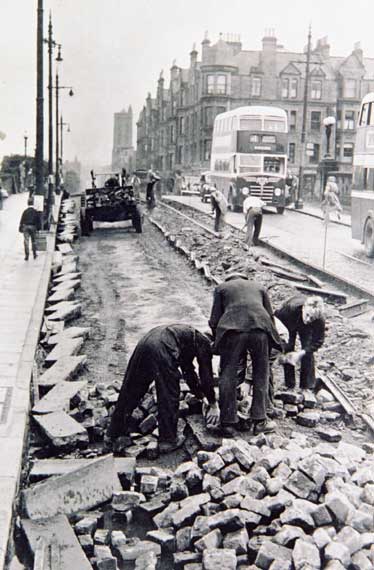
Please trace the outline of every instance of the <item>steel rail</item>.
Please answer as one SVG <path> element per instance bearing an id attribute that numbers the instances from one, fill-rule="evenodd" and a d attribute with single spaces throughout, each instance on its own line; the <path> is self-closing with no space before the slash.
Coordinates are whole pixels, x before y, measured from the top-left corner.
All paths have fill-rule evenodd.
<path id="1" fill-rule="evenodd" d="M 347 293 L 354 294 L 360 297 L 364 296 L 374 303 L 374 293 L 359 285 L 345 278 L 341 277 L 330 271 L 325 270 L 309 262 L 304 261 L 280 247 L 273 244 L 269 244 L 265 239 L 259 239 L 259 244 L 273 253 L 286 259 L 293 264 L 307 272 L 311 271 L 319 277 L 328 280 Z M 158 204 L 170 208 L 177 213 L 190 220 L 191 222 L 201 226 L 205 231 L 217 237 L 217 234 L 208 228 L 190 218 L 176 209 L 160 201 Z M 185 208 L 188 208 L 203 215 L 208 215 L 192 205 L 177 202 Z M 226 224 L 240 233 L 240 231 L 236 226 L 229 222 L 225 222 Z"/>
<path id="2" fill-rule="evenodd" d="M 374 418 L 367 414 L 358 411 L 354 404 L 348 396 L 337 383 L 333 378 L 326 374 L 322 374 L 320 370 L 316 369 L 316 376 L 332 394 L 336 400 L 342 407 L 348 416 L 352 418 L 355 416 L 360 416 L 370 430 L 374 431 Z M 189 252 L 187 249 L 180 245 L 178 240 L 169 232 L 167 232 L 164 227 L 149 216 L 150 221 L 158 228 L 175 248 L 183 252 L 194 263 L 197 270 L 203 269 L 204 275 L 209 281 L 219 284 L 222 280 L 211 274 L 208 264 L 200 262 L 196 259 L 194 252 Z M 161 205 L 181 216 L 210 234 L 216 236 L 217 234 L 202 224 L 176 209 L 170 206 L 160 202 Z M 194 210 L 198 212 L 199 210 Z"/>

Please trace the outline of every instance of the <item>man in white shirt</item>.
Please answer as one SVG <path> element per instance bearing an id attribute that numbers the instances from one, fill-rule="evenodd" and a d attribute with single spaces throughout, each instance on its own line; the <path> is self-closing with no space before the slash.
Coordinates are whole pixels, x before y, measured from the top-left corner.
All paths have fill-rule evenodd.
<path id="1" fill-rule="evenodd" d="M 242 192 L 248 196 L 243 203 L 243 213 L 245 217 L 245 224 L 243 228 L 246 227 L 246 242 L 248 246 L 257 245 L 259 236 L 261 230 L 262 222 L 262 207 L 266 205 L 259 197 L 251 196 L 249 188 L 245 188 Z M 245 189 L 248 192 L 244 192 Z"/>

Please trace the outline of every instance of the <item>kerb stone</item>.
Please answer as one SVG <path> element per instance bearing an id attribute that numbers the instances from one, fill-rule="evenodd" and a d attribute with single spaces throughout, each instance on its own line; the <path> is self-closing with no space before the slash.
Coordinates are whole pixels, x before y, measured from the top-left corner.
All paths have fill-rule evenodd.
<path id="1" fill-rule="evenodd" d="M 44 434 L 45 434 L 53 446 L 57 448 L 78 445 L 84 443 L 88 443 L 88 434 L 85 428 L 71 417 L 65 412 L 61 411 L 42 415 L 35 415 L 34 420 L 39 426 Z"/>
<path id="2" fill-rule="evenodd" d="M 87 357 L 83 354 L 78 356 L 64 357 L 60 359 L 38 378 L 38 386 L 42 388 L 47 388 L 52 387 L 58 383 L 71 380 L 81 369 L 87 361 Z"/>
<path id="3" fill-rule="evenodd" d="M 56 345 L 51 352 L 47 355 L 45 360 L 47 364 L 52 364 L 61 358 L 68 356 L 73 356 L 78 354 L 84 342 L 83 338 L 77 337 L 78 338 L 64 339 Z"/>
<path id="4" fill-rule="evenodd" d="M 30 487 L 22 492 L 22 499 L 25 510 L 30 519 L 49 518 L 61 513 L 71 515 L 79 511 L 91 509 L 111 499 L 113 494 L 114 480 L 113 474 L 114 470 L 114 459 L 112 454 L 93 460 L 88 464 L 65 475 L 54 477 Z"/>
<path id="5" fill-rule="evenodd" d="M 47 545 L 53 542 L 57 545 L 59 556 L 59 570 L 70 570 L 74 568 L 79 568 L 79 570 L 93 570 L 66 516 L 64 515 L 60 515 L 50 518 L 46 518 L 39 520 L 22 519 L 21 525 L 26 537 L 28 543 L 32 552 L 35 554 L 39 538 L 42 537 Z"/>
<path id="6" fill-rule="evenodd" d="M 46 414 L 54 412 L 63 411 L 69 412 L 71 400 L 82 390 L 86 387 L 88 381 L 77 381 L 75 382 L 62 382 L 53 387 L 47 394 L 36 403 L 32 410 L 33 414 Z"/>

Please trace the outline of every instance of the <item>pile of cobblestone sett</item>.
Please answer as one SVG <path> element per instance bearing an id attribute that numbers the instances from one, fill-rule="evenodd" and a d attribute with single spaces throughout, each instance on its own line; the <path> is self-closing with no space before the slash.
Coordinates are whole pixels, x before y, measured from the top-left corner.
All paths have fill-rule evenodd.
<path id="1" fill-rule="evenodd" d="M 250 442 L 240 439 L 227 439 L 213 452 L 199 450 L 192 460 L 180 464 L 174 471 L 160 467 L 138 466 L 134 458 L 122 459 L 121 478 L 122 490 L 114 487 L 110 504 L 112 515 L 108 518 L 108 506 L 91 511 L 70 513 L 70 519 L 81 548 L 96 570 L 113 570 L 130 563 L 138 570 L 154 570 L 158 567 L 191 570 L 262 570 L 368 570 L 374 567 L 374 445 L 368 444 L 362 448 L 341 442 L 337 445 L 322 442 L 313 447 L 301 433 L 292 433 L 289 439 L 276 435 L 254 437 Z M 132 525 L 141 516 L 143 537 L 134 536 Z M 113 520 L 117 515 L 122 519 L 121 529 L 113 530 Z"/>

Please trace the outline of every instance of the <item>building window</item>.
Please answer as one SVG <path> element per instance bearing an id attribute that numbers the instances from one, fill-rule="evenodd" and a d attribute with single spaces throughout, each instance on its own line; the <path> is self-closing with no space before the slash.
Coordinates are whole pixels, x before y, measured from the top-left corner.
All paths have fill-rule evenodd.
<path id="1" fill-rule="evenodd" d="M 207 93 L 210 94 L 214 94 L 215 82 L 215 76 L 213 75 L 208 75 L 207 78 Z"/>
<path id="2" fill-rule="evenodd" d="M 290 81 L 290 98 L 297 98 L 298 92 L 298 79 L 296 78 L 292 78 Z"/>
<path id="3" fill-rule="evenodd" d="M 177 147 L 177 155 L 176 160 L 177 164 L 182 164 L 183 160 L 183 148 L 181 145 Z"/>
<path id="4" fill-rule="evenodd" d="M 211 127 L 213 126 L 214 116 L 214 107 L 205 107 L 204 110 L 203 123 L 205 127 Z"/>
<path id="5" fill-rule="evenodd" d="M 351 110 L 345 112 L 344 129 L 347 130 L 354 130 L 355 128 L 355 111 Z"/>
<path id="6" fill-rule="evenodd" d="M 343 147 L 343 162 L 352 163 L 353 159 L 353 155 L 354 145 L 353 143 L 345 143 Z"/>
<path id="7" fill-rule="evenodd" d="M 315 143 L 309 143 L 308 146 L 309 161 L 311 164 L 315 164 L 319 162 L 320 154 L 320 145 Z"/>
<path id="8" fill-rule="evenodd" d="M 225 95 L 227 92 L 227 75 L 207 75 L 207 85 L 206 83 L 207 90 L 206 90 L 208 94 L 218 94 Z"/>
<path id="9" fill-rule="evenodd" d="M 261 78 L 257 77 L 252 77 L 251 86 L 251 96 L 253 97 L 257 97 L 261 95 L 261 91 L 262 83 Z"/>
<path id="10" fill-rule="evenodd" d="M 211 140 L 204 140 L 203 153 L 203 159 L 204 161 L 208 161 L 210 160 L 211 148 Z"/>
<path id="11" fill-rule="evenodd" d="M 295 158 L 296 144 L 294 143 L 289 143 L 288 154 L 288 159 L 290 163 L 295 163 Z"/>
<path id="12" fill-rule="evenodd" d="M 311 114 L 311 129 L 314 130 L 320 131 L 321 123 L 321 112 L 317 111 L 312 111 Z"/>
<path id="13" fill-rule="evenodd" d="M 181 106 L 185 106 L 186 102 L 185 90 L 183 89 L 180 94 L 180 102 Z"/>
<path id="14" fill-rule="evenodd" d="M 354 79 L 346 79 L 344 83 L 344 97 L 347 98 L 354 98 L 356 97 L 357 85 L 357 81 Z"/>
<path id="15" fill-rule="evenodd" d="M 226 94 L 227 90 L 227 79 L 226 75 L 218 75 L 216 79 L 216 93 L 219 94 Z"/>
<path id="16" fill-rule="evenodd" d="M 311 85 L 311 99 L 318 100 L 322 99 L 322 81 L 320 80 L 312 80 Z"/>
<path id="17" fill-rule="evenodd" d="M 296 130 L 297 118 L 297 111 L 290 111 L 289 120 L 289 131 L 294 131 Z"/>
<path id="18" fill-rule="evenodd" d="M 170 128 L 170 142 L 172 145 L 175 141 L 175 134 L 174 125 L 171 125 Z"/>
<path id="19" fill-rule="evenodd" d="M 184 135 L 185 120 L 184 117 L 180 117 L 179 120 L 179 127 L 178 131 L 179 135 Z"/>
<path id="20" fill-rule="evenodd" d="M 283 78 L 282 81 L 282 98 L 288 98 L 289 96 L 289 79 L 287 78 Z"/>

